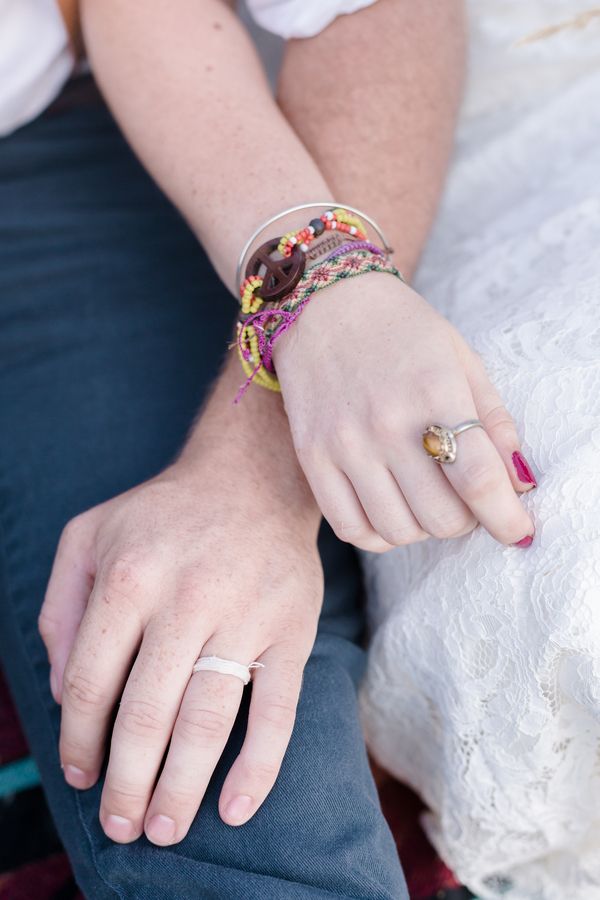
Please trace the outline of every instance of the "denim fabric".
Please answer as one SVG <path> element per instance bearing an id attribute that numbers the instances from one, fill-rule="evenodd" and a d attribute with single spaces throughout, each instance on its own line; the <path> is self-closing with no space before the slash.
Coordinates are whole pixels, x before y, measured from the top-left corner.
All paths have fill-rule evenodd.
<path id="1" fill-rule="evenodd" d="M 157 848 L 142 838 L 130 845 L 116 845 L 104 836 L 97 819 L 101 785 L 79 794 L 64 783 L 56 750 L 60 716 L 49 691 L 47 662 L 36 621 L 58 537 L 69 517 L 150 477 L 173 457 L 218 367 L 229 337 L 235 308 L 188 229 L 139 166 L 102 105 L 45 116 L 0 142 L 0 652 L 57 826 L 72 861 L 79 884 L 88 898 L 263 900 L 337 897 L 400 900 L 407 895 L 393 841 L 381 812 L 360 733 L 355 692 L 363 667 L 361 589 L 355 556 L 324 529 L 320 540 L 327 578 L 326 600 L 314 651 L 307 666 L 295 730 L 278 782 L 263 807 L 247 825 L 237 829 L 223 825 L 216 812 L 219 789 L 244 736 L 245 707 L 187 839 L 171 848 Z"/>

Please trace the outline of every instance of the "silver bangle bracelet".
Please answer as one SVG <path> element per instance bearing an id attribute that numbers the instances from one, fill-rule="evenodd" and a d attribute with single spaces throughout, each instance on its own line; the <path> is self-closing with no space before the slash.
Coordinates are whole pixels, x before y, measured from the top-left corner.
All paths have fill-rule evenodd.
<path id="1" fill-rule="evenodd" d="M 242 249 L 236 271 L 236 284 L 240 286 L 243 267 L 246 257 L 252 245 L 262 232 L 280 219 L 290 214 L 308 209 L 321 208 L 331 209 L 340 208 L 356 215 L 369 224 L 378 236 L 382 243 L 382 248 L 388 258 L 394 251 L 389 245 L 383 232 L 374 220 L 359 209 L 345 204 L 329 202 L 315 202 L 302 204 L 289 208 L 268 219 L 258 227 L 248 240 Z"/>

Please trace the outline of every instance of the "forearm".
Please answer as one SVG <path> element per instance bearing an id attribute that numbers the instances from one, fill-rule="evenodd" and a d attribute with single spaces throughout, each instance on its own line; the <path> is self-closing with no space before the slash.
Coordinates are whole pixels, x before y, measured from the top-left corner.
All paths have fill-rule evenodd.
<path id="1" fill-rule="evenodd" d="M 281 108 L 328 181 L 336 199 L 368 211 L 383 227 L 395 251 L 396 264 L 409 276 L 414 270 L 436 209 L 450 153 L 464 73 L 465 43 L 463 0 L 422 0 L 418 3 L 395 0 L 381 0 L 354 15 L 340 16 L 330 27 L 312 39 L 287 43 L 278 91 Z"/>
<path id="2" fill-rule="evenodd" d="M 123 131 L 148 170 L 187 219 L 226 284 L 234 291 L 235 264 L 244 242 L 260 222 L 283 209 L 312 198 L 329 197 L 331 193 L 318 167 L 275 103 L 253 45 L 235 14 L 221 0 L 179 0 L 175 5 L 167 0 L 82 0 L 82 18 L 86 47 L 95 75 Z"/>
<path id="3" fill-rule="evenodd" d="M 340 18 L 320 36 L 288 45 L 281 82 L 281 110 L 274 102 L 251 43 L 236 17 L 218 0 L 179 0 L 175 8 L 164 0 L 83 0 L 83 25 L 87 50 L 96 76 L 124 132 L 148 169 L 189 221 L 223 279 L 233 289 L 235 263 L 243 242 L 259 222 L 289 205 L 326 197 L 362 206 L 382 222 L 397 247 L 399 261 L 409 274 L 414 266 L 435 206 L 446 162 L 461 79 L 461 28 L 455 0 L 449 0 L 432 14 L 433 0 L 418 5 L 381 0 L 370 9 Z M 211 434 L 226 439 L 227 451 L 243 465 L 251 458 L 250 477 L 258 480 L 275 466 L 281 482 L 299 488 L 300 505 L 314 514 L 293 452 L 280 399 L 261 390 L 250 391 L 237 408 L 230 402 L 243 375 L 232 357 L 202 417 L 202 429 L 194 429 L 182 458 L 193 459 Z"/>

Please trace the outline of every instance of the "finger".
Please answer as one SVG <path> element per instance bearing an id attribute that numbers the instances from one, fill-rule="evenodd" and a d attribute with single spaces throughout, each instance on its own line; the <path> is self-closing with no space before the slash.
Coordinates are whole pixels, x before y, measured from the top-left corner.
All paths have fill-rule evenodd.
<path id="1" fill-rule="evenodd" d="M 177 632 L 173 626 L 156 619 L 147 628 L 138 654 L 125 687 L 113 729 L 108 765 L 100 805 L 100 821 L 107 836 L 118 843 L 127 843 L 142 835 L 144 819 L 160 767 L 193 666 L 203 642 L 198 634 Z M 168 645 L 164 640 L 168 632 L 170 640 Z"/>
<path id="2" fill-rule="evenodd" d="M 429 537 L 416 519 L 392 473 L 383 465 L 378 466 L 374 462 L 370 467 L 366 459 L 362 464 L 351 463 L 346 471 L 364 510 L 375 532 L 390 546 L 399 546 L 418 542 Z"/>
<path id="3" fill-rule="evenodd" d="M 59 750 L 65 776 L 70 785 L 77 788 L 88 788 L 97 780 L 104 755 L 106 735 L 112 712 L 130 668 L 132 658 L 140 641 L 142 628 L 138 618 L 132 614 L 131 599 L 142 588 L 125 564 L 120 563 L 99 574 L 65 669 L 62 696 L 62 711 Z M 123 594 L 125 590 L 129 602 L 125 604 Z"/>
<path id="4" fill-rule="evenodd" d="M 70 521 L 62 532 L 38 621 L 38 627 L 47 650 L 50 666 L 50 685 L 53 696 L 57 704 L 61 702 L 64 670 L 89 599 L 94 580 L 95 568 L 93 559 L 91 538 L 93 533 L 87 519 L 82 516 Z"/>
<path id="5" fill-rule="evenodd" d="M 470 532 L 477 526 L 478 521 L 469 508 L 459 496 L 442 472 L 422 450 L 420 440 L 417 446 L 401 447 L 404 436 L 396 444 L 396 452 L 390 466 L 419 525 L 427 534 L 438 539 L 452 539 Z"/>
<path id="6" fill-rule="evenodd" d="M 292 734 L 300 691 L 305 660 L 297 658 L 297 648 L 275 645 L 260 656 L 265 668 L 256 670 L 253 680 L 252 692 L 246 736 L 241 751 L 226 777 L 220 796 L 219 807 L 221 817 L 229 825 L 242 825 L 252 817 L 268 795 L 276 780 Z"/>
<path id="7" fill-rule="evenodd" d="M 476 518 L 496 540 L 508 545 L 517 544 L 522 541 L 530 543 L 534 533 L 534 525 L 513 487 L 505 466 L 493 443 L 482 428 L 472 428 L 460 434 L 457 438 L 458 448 L 455 462 L 441 465 L 441 470 Z M 453 425 L 470 418 L 477 418 L 477 412 L 469 386 L 467 382 L 461 385 L 455 385 L 445 401 L 440 390 L 440 407 Z M 432 460 L 431 465 L 439 465 Z"/>
<path id="8" fill-rule="evenodd" d="M 192 675 L 187 686 L 175 724 L 168 753 L 146 815 L 145 833 L 149 840 L 160 846 L 181 841 L 189 829 L 203 798 L 210 780 L 229 738 L 241 701 L 244 685 L 240 678 L 214 671 L 201 671 Z M 212 655 L 248 663 L 252 661 L 240 650 L 215 649 L 206 644 L 200 655 Z"/>
<path id="9" fill-rule="evenodd" d="M 473 394 L 479 417 L 484 424 L 487 433 L 501 456 L 515 490 L 520 493 L 527 492 L 537 486 L 537 480 L 529 464 L 523 455 L 515 423 L 505 406 L 500 395 L 488 377 L 482 359 L 471 350 L 467 357 L 467 375 Z"/>
<path id="10" fill-rule="evenodd" d="M 339 539 L 348 542 L 361 549 L 373 552 L 383 552 L 391 549 L 391 545 L 384 541 L 374 529 L 359 500 L 351 482 L 345 474 L 332 464 L 324 460 L 308 460 L 305 451 L 301 460 L 304 472 L 315 499 L 323 515 Z"/>

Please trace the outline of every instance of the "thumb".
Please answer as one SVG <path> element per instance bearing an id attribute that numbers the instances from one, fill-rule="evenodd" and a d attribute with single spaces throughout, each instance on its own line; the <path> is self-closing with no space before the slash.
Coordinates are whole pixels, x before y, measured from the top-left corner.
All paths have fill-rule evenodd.
<path id="1" fill-rule="evenodd" d="M 87 604 L 95 576 L 92 551 L 93 532 L 88 514 L 84 513 L 70 521 L 62 532 L 38 621 L 38 627 L 47 650 L 50 664 L 50 684 L 52 695 L 57 703 L 61 703 L 63 676 L 66 664 Z"/>

